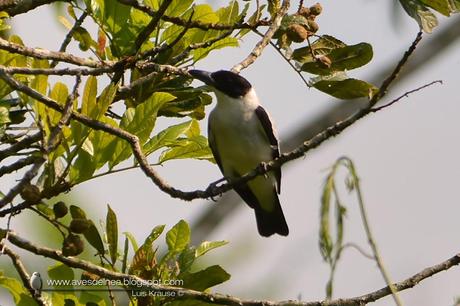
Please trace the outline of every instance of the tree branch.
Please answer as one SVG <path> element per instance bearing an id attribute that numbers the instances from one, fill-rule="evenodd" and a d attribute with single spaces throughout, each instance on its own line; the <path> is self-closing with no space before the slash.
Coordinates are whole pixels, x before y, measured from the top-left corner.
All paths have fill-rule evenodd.
<path id="1" fill-rule="evenodd" d="M 43 306 L 47 306 L 46 302 L 45 301 L 42 297 L 35 294 L 35 289 L 31 288 L 29 280 L 30 280 L 30 277 L 24 265 L 20 259 L 21 258 L 3 243 L 5 242 L 0 242 L 0 247 L 2 251 L 2 254 L 6 254 L 12 261 L 13 265 L 18 273 L 19 274 L 24 286 L 29 292 L 32 297 L 37 303 L 39 305 Z"/>
<path id="2" fill-rule="evenodd" d="M 245 300 L 235 297 L 227 295 L 206 293 L 193 290 L 176 287 L 157 285 L 132 275 L 111 271 L 87 261 L 74 257 L 67 257 L 63 256 L 61 251 L 38 246 L 27 240 L 19 236 L 14 231 L 9 231 L 7 237 L 8 241 L 20 248 L 35 254 L 61 262 L 70 267 L 84 270 L 104 278 L 119 280 L 129 280 L 133 283 L 142 285 L 142 288 L 158 292 L 169 292 L 175 294 L 176 299 L 191 299 L 198 300 L 213 304 L 235 305 L 242 306 L 345 306 L 365 305 L 378 300 L 391 294 L 389 287 L 385 287 L 367 294 L 351 298 L 308 302 L 296 301 L 292 300 L 276 302 L 272 301 L 252 300 Z M 402 291 L 414 287 L 423 280 L 448 269 L 460 264 L 460 253 L 436 265 L 427 268 L 400 282 L 392 284 L 397 291 Z"/>
<path id="3" fill-rule="evenodd" d="M 232 71 L 238 73 L 243 69 L 254 63 L 257 58 L 261 55 L 264 48 L 270 43 L 271 39 L 281 24 L 281 22 L 288 10 L 290 5 L 290 0 L 284 0 L 282 5 L 280 9 L 276 14 L 273 19 L 272 23 L 267 31 L 263 37 L 256 45 L 252 51 L 244 60 L 237 64 L 233 66 Z"/>
<path id="4" fill-rule="evenodd" d="M 45 59 L 65 62 L 76 65 L 81 66 L 85 66 L 94 68 L 110 66 L 113 65 L 113 62 L 105 61 L 97 61 L 89 59 L 79 57 L 63 52 L 50 51 L 45 49 L 32 48 L 24 46 L 14 43 L 8 41 L 0 37 L 0 49 L 5 50 L 9 52 L 19 54 L 36 58 L 41 59 Z"/>
<path id="5" fill-rule="evenodd" d="M 44 5 L 50 4 L 56 2 L 71 2 L 68 0 L 4 0 L 0 2 L 0 11 L 6 11 L 10 16 L 14 16 L 20 14 L 25 13 L 38 7 Z"/>

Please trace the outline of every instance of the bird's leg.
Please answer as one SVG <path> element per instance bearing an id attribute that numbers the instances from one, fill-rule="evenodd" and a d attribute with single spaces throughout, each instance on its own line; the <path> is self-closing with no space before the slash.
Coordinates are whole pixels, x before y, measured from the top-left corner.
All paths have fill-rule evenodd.
<path id="1" fill-rule="evenodd" d="M 269 171 L 268 167 L 268 163 L 266 162 L 261 162 L 259 165 L 260 171 L 264 172 L 263 173 L 264 178 L 268 178 L 268 171 Z"/>
<path id="2" fill-rule="evenodd" d="M 208 192 L 211 194 L 210 199 L 215 202 L 217 202 L 217 200 L 213 197 L 216 195 L 222 196 L 220 195 L 222 194 L 218 192 L 218 184 L 222 182 L 228 180 L 224 177 L 210 184 L 206 190 L 206 192 Z"/>

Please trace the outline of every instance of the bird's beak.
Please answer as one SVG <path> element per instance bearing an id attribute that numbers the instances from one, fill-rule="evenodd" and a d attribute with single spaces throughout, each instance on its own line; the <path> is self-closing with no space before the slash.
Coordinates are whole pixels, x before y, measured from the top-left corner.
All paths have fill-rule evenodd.
<path id="1" fill-rule="evenodd" d="M 200 70 L 189 70 L 190 75 L 194 76 L 192 77 L 199 80 L 210 86 L 214 86 L 214 81 L 212 77 L 211 78 L 211 73 L 206 71 Z"/>

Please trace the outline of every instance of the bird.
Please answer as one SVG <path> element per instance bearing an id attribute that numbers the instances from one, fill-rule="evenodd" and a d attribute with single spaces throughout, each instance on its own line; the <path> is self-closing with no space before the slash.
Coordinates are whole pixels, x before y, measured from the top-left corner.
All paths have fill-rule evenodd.
<path id="1" fill-rule="evenodd" d="M 42 289 L 43 285 L 41 277 L 39 272 L 33 272 L 33 273 L 30 278 L 30 286 L 35 292 L 35 296 L 40 296 Z"/>
<path id="2" fill-rule="evenodd" d="M 226 180 L 231 182 L 254 169 L 262 163 L 268 162 L 279 157 L 280 153 L 277 135 L 270 116 L 260 103 L 255 90 L 249 81 L 240 75 L 231 71 L 223 70 L 212 72 L 201 70 L 193 69 L 188 71 L 192 77 L 203 82 L 210 87 L 217 97 L 217 104 L 211 112 L 208 119 L 208 142 L 216 162 Z M 278 196 L 281 185 L 281 169 L 277 168 L 262 176 L 258 176 L 247 182 L 232 187 L 250 208 L 255 211 L 256 221 L 259 234 L 265 238 L 275 234 L 286 236 L 290 233 Z"/>

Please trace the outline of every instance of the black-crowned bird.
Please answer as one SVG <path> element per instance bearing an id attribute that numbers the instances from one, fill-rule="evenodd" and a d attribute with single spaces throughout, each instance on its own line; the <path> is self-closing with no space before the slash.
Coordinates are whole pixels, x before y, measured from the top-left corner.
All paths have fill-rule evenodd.
<path id="1" fill-rule="evenodd" d="M 217 104 L 210 114 L 208 124 L 208 133 L 209 145 L 220 169 L 226 179 L 231 181 L 249 172 L 255 168 L 262 162 L 267 162 L 279 157 L 280 153 L 276 133 L 269 115 L 261 105 L 254 89 L 245 78 L 231 71 L 220 70 L 212 73 L 200 70 L 190 70 L 189 74 L 213 88 L 217 98 Z M 277 169 L 266 174 L 255 178 L 244 184 L 239 184 L 233 188 L 240 196 L 255 212 L 258 230 L 261 235 L 267 237 L 276 233 L 287 237 L 289 231 L 279 200 L 281 177 L 281 170 Z"/>

